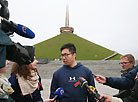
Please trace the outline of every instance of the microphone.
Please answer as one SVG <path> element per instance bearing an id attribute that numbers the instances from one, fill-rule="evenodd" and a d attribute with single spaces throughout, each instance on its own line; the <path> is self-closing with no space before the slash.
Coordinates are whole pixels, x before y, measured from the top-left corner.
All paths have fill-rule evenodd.
<path id="1" fill-rule="evenodd" d="M 64 94 L 64 89 L 62 88 L 58 88 L 54 93 L 55 97 L 54 95 L 53 102 L 59 97 L 59 98 L 63 96 Z"/>
<path id="2" fill-rule="evenodd" d="M 35 36 L 34 32 L 32 31 L 27 27 L 23 25 L 14 23 L 15 22 L 9 21 L 6 19 L 1 17 L 0 20 L 1 24 L 2 22 L 3 29 L 6 29 L 7 31 L 7 29 L 11 31 L 12 32 L 14 32 L 21 36 L 28 38 L 34 38 Z"/>
<path id="3" fill-rule="evenodd" d="M 78 80 L 80 83 L 80 85 L 83 89 L 84 85 L 88 90 L 89 93 L 94 95 L 96 98 L 97 100 L 98 98 L 99 102 L 104 102 L 105 101 L 104 97 L 100 99 L 100 94 L 94 89 L 93 91 L 92 89 L 89 85 L 88 87 L 88 82 L 86 81 L 87 80 L 82 77 L 79 77 Z M 95 90 L 95 91 L 94 92 L 94 90 Z"/>

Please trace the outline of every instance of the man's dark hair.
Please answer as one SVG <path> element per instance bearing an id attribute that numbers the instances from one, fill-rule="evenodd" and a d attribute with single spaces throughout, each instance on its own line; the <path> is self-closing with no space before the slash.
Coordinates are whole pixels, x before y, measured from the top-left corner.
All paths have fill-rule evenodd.
<path id="1" fill-rule="evenodd" d="M 62 50 L 66 49 L 70 49 L 69 50 L 72 54 L 76 53 L 76 49 L 75 45 L 71 43 L 66 43 L 68 44 L 64 44 L 61 48 L 62 49 L 60 49 L 62 53 Z"/>

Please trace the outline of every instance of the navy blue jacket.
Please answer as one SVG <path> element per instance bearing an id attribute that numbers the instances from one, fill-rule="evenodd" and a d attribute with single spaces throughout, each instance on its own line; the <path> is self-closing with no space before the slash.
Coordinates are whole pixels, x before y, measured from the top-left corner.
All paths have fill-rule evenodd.
<path id="1" fill-rule="evenodd" d="M 83 88 L 80 87 L 80 85 L 76 87 L 74 85 L 78 80 L 79 77 L 84 77 L 88 82 L 88 84 L 95 87 L 94 79 L 91 71 L 86 67 L 79 63 L 77 65 L 72 68 L 68 66 L 64 65 L 59 69 L 55 72 L 54 72 L 52 80 L 50 94 L 50 98 L 53 98 L 55 96 L 54 93 L 56 89 L 62 87 L 64 90 L 64 94 L 62 98 L 59 98 L 59 102 L 87 102 L 87 96 L 88 98 L 88 102 L 97 102 L 94 99 L 94 97 L 88 93 L 85 87 Z"/>
<path id="2" fill-rule="evenodd" d="M 42 100 L 40 91 L 43 90 L 42 85 L 41 87 L 42 84 L 41 83 L 41 79 L 39 75 L 39 81 L 41 85 L 40 85 L 40 89 L 38 90 L 37 88 L 32 94 L 33 100 L 30 95 L 30 94 L 23 96 L 21 92 L 21 90 L 19 86 L 18 81 L 15 75 L 11 75 L 9 79 L 9 83 L 10 82 L 13 89 L 14 89 L 14 93 L 10 95 L 15 101 L 16 102 L 37 102 Z"/>
<path id="3" fill-rule="evenodd" d="M 115 88 L 121 90 L 128 89 L 132 89 L 135 83 L 134 77 L 135 78 L 138 71 L 138 65 L 135 67 L 124 76 L 122 78 L 112 77 L 106 77 L 107 80 L 105 84 L 103 85 L 107 85 L 113 88 Z"/>

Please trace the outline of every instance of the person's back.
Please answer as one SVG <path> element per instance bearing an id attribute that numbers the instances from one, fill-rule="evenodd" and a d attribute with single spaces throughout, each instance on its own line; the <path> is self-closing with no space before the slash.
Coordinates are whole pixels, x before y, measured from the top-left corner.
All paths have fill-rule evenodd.
<path id="1" fill-rule="evenodd" d="M 122 91 L 118 94 L 114 95 L 114 97 L 117 97 L 122 99 L 123 101 L 124 102 L 137 102 L 138 100 L 138 72 L 137 75 L 135 79 L 135 84 L 132 89 L 128 90 L 124 90 Z"/>
<path id="2" fill-rule="evenodd" d="M 128 93 L 125 92 L 126 95 L 122 98 L 120 98 L 124 101 L 122 102 L 138 102 L 138 80 L 137 80 L 133 88 L 134 89 L 129 90 L 131 91 L 126 90 L 127 92 Z M 122 94 L 123 94 L 123 93 L 122 92 Z"/>

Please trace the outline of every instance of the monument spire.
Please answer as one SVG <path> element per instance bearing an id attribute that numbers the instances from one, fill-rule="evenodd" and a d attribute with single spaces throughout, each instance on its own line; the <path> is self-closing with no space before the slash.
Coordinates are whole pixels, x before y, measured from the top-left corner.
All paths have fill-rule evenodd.
<path id="1" fill-rule="evenodd" d="M 69 8 L 67 3 L 66 8 L 66 16 L 65 23 L 65 27 L 69 27 Z"/>
<path id="2" fill-rule="evenodd" d="M 69 7 L 67 3 L 66 8 L 66 14 L 65 23 L 65 27 L 61 27 L 60 30 L 61 33 L 73 33 L 74 32 L 74 28 L 73 27 L 69 27 Z"/>

